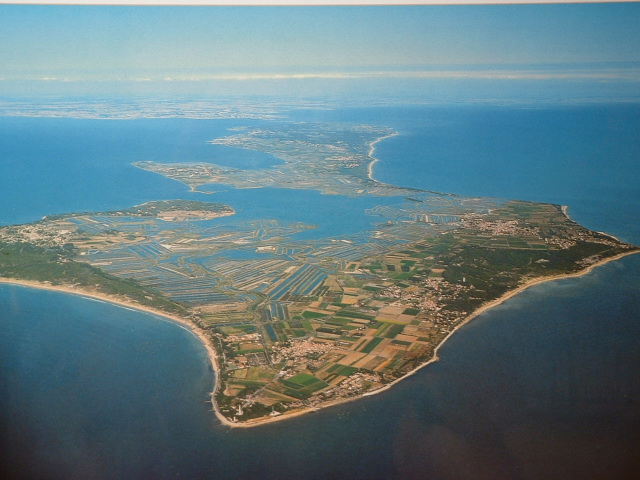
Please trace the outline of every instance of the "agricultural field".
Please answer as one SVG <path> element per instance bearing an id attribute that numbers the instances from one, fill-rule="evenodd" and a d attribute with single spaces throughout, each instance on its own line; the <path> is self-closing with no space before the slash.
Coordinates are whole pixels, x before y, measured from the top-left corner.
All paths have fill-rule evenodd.
<path id="1" fill-rule="evenodd" d="M 569 219 L 560 206 L 518 201 L 463 197 L 379 184 L 366 175 L 374 142 L 394 133 L 380 128 L 301 125 L 291 129 L 242 131 L 214 142 L 276 155 L 285 164 L 267 172 L 256 170 L 250 175 L 212 165 L 143 163 L 136 166 L 188 184 L 193 189 L 219 181 L 245 189 L 255 185 L 314 189 L 332 195 L 384 197 L 392 199 L 362 212 L 372 227 L 343 236 L 303 236 L 317 225 L 266 218 L 238 219 L 232 205 L 182 200 L 151 202 L 121 211 L 73 213 L 46 217 L 37 223 L 0 227 L 0 276 L 93 289 L 127 301 L 184 316 L 207 333 L 217 351 L 219 371 L 215 400 L 223 416 L 238 422 L 320 406 L 373 391 L 400 378 L 431 359 L 438 345 L 478 308 L 533 279 L 577 272 L 603 259 L 636 249 L 611 237 L 585 229 Z"/>

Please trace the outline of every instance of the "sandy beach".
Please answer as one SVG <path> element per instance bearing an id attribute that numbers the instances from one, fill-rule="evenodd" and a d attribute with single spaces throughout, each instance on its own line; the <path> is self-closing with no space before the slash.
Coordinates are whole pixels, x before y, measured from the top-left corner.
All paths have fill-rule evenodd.
<path id="1" fill-rule="evenodd" d="M 458 325 L 436 346 L 433 356 L 427 361 L 400 378 L 376 390 L 371 391 L 358 396 L 351 397 L 334 400 L 317 407 L 296 410 L 290 413 L 275 417 L 270 417 L 266 419 L 258 419 L 240 424 L 238 423 L 224 422 L 233 427 L 252 427 L 291 418 L 297 417 L 304 414 L 315 412 L 322 409 L 337 405 L 355 401 L 361 398 L 375 395 L 387 391 L 397 384 L 430 364 L 439 360 L 438 353 L 440 349 L 458 330 L 478 316 L 492 308 L 497 306 L 527 289 L 533 286 L 543 283 L 568 278 L 574 278 L 584 276 L 596 268 L 605 264 L 633 254 L 640 253 L 640 251 L 635 250 L 604 259 L 578 272 L 564 275 L 559 275 L 544 277 L 538 277 L 527 281 L 517 288 L 506 293 L 501 297 L 483 305 L 467 317 Z"/>
<path id="2" fill-rule="evenodd" d="M 377 181 L 373 177 L 373 167 L 376 162 L 378 162 L 378 159 L 374 158 L 373 155 L 375 151 L 375 145 L 379 142 L 385 139 L 399 135 L 397 133 L 393 133 L 379 138 L 369 144 L 370 148 L 368 154 L 368 156 L 373 159 L 368 166 L 368 177 L 370 180 Z"/>
<path id="3" fill-rule="evenodd" d="M 211 340 L 197 325 L 187 319 L 158 310 L 146 307 L 133 302 L 123 300 L 115 297 L 102 294 L 97 292 L 66 285 L 51 285 L 47 283 L 14 279 L 0 278 L 0 283 L 19 285 L 32 288 L 54 291 L 81 296 L 102 301 L 162 317 L 185 327 L 191 332 L 198 337 L 205 348 L 211 365 L 215 373 L 217 379 L 220 371 L 216 352 Z M 214 389 L 211 393 L 211 400 L 216 417 L 225 425 L 237 426 L 220 413 L 215 402 L 214 395 L 218 386 L 219 382 L 215 381 Z"/>
<path id="4" fill-rule="evenodd" d="M 534 278 L 524 283 L 516 289 L 507 292 L 502 296 L 490 302 L 484 304 L 468 316 L 458 325 L 435 347 L 433 357 L 404 376 L 392 382 L 377 390 L 365 393 L 363 396 L 369 396 L 380 393 L 389 389 L 397 383 L 414 374 L 421 369 L 434 362 L 439 360 L 438 352 L 441 347 L 461 328 L 481 314 L 501 304 L 529 288 L 542 283 L 569 278 L 574 278 L 583 276 L 589 273 L 595 268 L 632 254 L 640 253 L 640 251 L 635 250 L 627 252 L 608 258 L 602 260 L 578 272 L 570 274 L 541 277 Z"/>
<path id="5" fill-rule="evenodd" d="M 430 364 L 439 360 L 438 353 L 440 348 L 461 328 L 479 315 L 515 296 L 525 290 L 535 285 L 560 279 L 584 276 L 595 268 L 629 255 L 640 253 L 635 250 L 604 259 L 578 272 L 568 274 L 534 278 L 527 281 L 517 288 L 506 293 L 501 297 L 483 305 L 471 314 L 451 331 L 437 346 L 431 359 L 422 364 L 402 377 L 376 390 L 368 392 L 362 395 L 334 400 L 315 407 L 297 409 L 282 415 L 264 418 L 259 418 L 245 422 L 237 423 L 231 421 L 221 414 L 215 401 L 215 394 L 219 386 L 218 378 L 220 373 L 217 355 L 211 339 L 196 325 L 190 320 L 117 298 L 71 286 L 56 286 L 38 282 L 0 278 L 0 283 L 12 284 L 41 289 L 55 291 L 82 296 L 107 302 L 159 316 L 184 326 L 200 339 L 206 350 L 212 367 L 216 376 L 215 386 L 211 394 L 211 401 L 215 415 L 223 425 L 234 428 L 248 428 L 293 418 L 329 407 L 358 400 L 362 397 L 370 396 L 381 393 Z"/>

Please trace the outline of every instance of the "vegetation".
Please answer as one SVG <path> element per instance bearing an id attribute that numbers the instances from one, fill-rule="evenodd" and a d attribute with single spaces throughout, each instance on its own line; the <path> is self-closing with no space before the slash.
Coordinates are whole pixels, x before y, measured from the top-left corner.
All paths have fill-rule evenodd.
<path id="1" fill-rule="evenodd" d="M 141 286 L 134 280 L 117 277 L 91 265 L 73 260 L 74 249 L 68 246 L 47 248 L 25 243 L 16 244 L 0 242 L 0 277 L 12 278 L 59 285 L 82 287 L 89 291 L 96 291 L 102 294 L 125 298 L 131 302 L 174 314 L 188 315 L 189 311 L 183 306 L 176 302 L 172 301 L 159 292 Z"/>
<path id="2" fill-rule="evenodd" d="M 430 359 L 438 345 L 476 309 L 533 278 L 577 272 L 600 260 L 637 249 L 605 235 L 589 231 L 569 220 L 558 206 L 526 202 L 466 201 L 415 191 L 408 204 L 371 211 L 385 219 L 377 228 L 342 241 L 327 239 L 308 242 L 293 237 L 311 226 L 264 220 L 211 226 L 211 222 L 191 222 L 234 213 L 225 205 L 185 201 L 153 202 L 117 212 L 52 216 L 36 223 L 0 228 L 0 276 L 79 288 L 190 318 L 212 334 L 221 369 L 215 400 L 223 416 L 240 421 L 316 406 L 379 389 Z M 240 251 L 239 259 L 225 258 L 226 251 Z"/>

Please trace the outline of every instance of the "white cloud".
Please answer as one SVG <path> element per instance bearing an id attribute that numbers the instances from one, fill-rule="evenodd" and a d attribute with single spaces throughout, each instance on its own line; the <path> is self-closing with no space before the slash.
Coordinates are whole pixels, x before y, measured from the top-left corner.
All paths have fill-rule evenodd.
<path id="1" fill-rule="evenodd" d="M 467 70 L 380 71 L 311 73 L 265 73 L 257 74 L 247 73 L 202 75 L 164 78 L 167 81 L 188 81 L 192 82 L 207 81 L 245 81 L 268 80 L 340 79 L 402 78 L 429 79 L 482 79 L 505 80 L 631 80 L 636 81 L 640 80 L 640 69 L 631 69 L 627 70 L 590 70 L 568 71 L 495 70 Z"/>
<path id="2" fill-rule="evenodd" d="M 187 75 L 125 77 L 121 76 L 85 76 L 69 77 L 43 76 L 34 80 L 49 82 L 81 82 L 85 83 L 134 82 L 213 82 L 217 81 L 234 82 L 303 80 L 355 80 L 378 79 L 411 79 L 464 80 L 547 81 L 551 80 L 582 81 L 619 81 L 640 82 L 640 68 L 583 68 L 579 69 L 485 69 L 481 70 L 467 69 L 425 70 L 389 70 L 316 72 L 272 73 L 231 73 Z"/>

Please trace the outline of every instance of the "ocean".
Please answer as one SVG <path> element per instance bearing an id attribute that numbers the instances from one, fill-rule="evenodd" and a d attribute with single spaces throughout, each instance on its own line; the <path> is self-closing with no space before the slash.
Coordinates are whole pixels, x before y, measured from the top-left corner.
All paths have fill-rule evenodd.
<path id="1" fill-rule="evenodd" d="M 151 315 L 73 295 L 0 284 L 0 424 L 2 469 L 7 478 L 96 479 L 485 479 L 637 478 L 640 473 L 640 374 L 640 256 L 636 255 L 602 266 L 585 276 L 537 285 L 473 320 L 440 349 L 440 360 L 383 393 L 305 416 L 250 429 L 228 429 L 217 422 L 207 401 L 214 379 L 201 343 L 181 326 Z M 575 221 L 640 245 L 640 138 L 640 106 L 610 105 L 534 108 L 485 106 L 389 107 L 294 112 L 293 120 L 346 121 L 390 126 L 400 133 L 376 145 L 375 179 L 389 183 L 473 196 L 492 196 L 566 204 Z M 349 222 L 340 198 L 277 189 L 238 191 L 225 187 L 212 196 L 189 192 L 184 185 L 129 166 L 137 160 L 234 162 L 246 169 L 278 164 L 274 157 L 205 143 L 235 126 L 260 124 L 255 120 L 90 120 L 0 117 L 0 224 L 25 223 L 51 213 L 117 209 L 155 199 L 185 198 L 228 202 L 249 220 L 270 213 L 289 222 L 329 218 L 315 234 L 346 234 L 366 226 L 367 219 Z M 367 208 L 366 200 L 350 208 Z"/>

